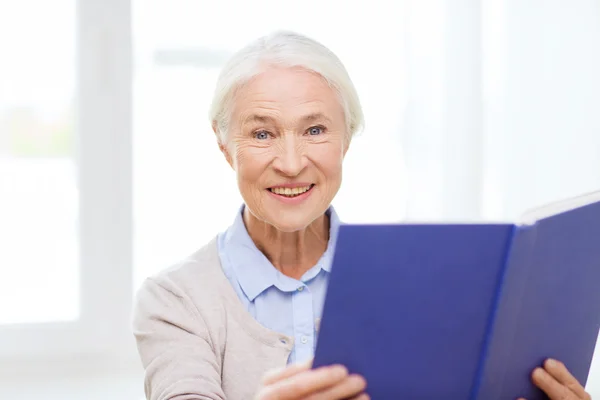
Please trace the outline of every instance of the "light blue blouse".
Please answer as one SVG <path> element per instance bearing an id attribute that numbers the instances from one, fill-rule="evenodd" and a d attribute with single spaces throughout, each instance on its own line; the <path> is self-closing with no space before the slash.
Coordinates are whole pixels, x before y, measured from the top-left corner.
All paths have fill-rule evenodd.
<path id="1" fill-rule="evenodd" d="M 302 362 L 313 357 L 316 341 L 335 245 L 335 240 L 340 222 L 332 206 L 327 212 L 330 218 L 330 239 L 325 252 L 316 265 L 306 272 L 299 281 L 279 272 L 256 246 L 248 234 L 242 217 L 244 209 L 243 205 L 231 226 L 218 236 L 219 257 L 225 274 L 242 303 L 253 317 L 264 326 L 272 330 L 294 338 L 294 345 L 288 363 Z"/>

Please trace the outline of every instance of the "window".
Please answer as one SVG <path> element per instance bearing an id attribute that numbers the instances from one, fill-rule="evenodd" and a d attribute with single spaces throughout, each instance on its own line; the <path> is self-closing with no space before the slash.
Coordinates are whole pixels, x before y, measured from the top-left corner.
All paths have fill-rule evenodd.
<path id="1" fill-rule="evenodd" d="M 49 2 L 27 0 L 18 2 L 0 2 L 0 48 L 4 50 L 0 69 L 0 200 L 0 243 L 12 243 L 0 252 L 0 274 L 11 279 L 0 279 L 0 324 L 11 324 L 75 320 L 79 314 L 78 293 L 79 285 L 77 225 L 78 201 L 77 173 L 74 157 L 74 131 L 75 9 L 73 0 Z"/>
<path id="2" fill-rule="evenodd" d="M 131 301 L 131 169 L 131 109 L 130 20 L 129 5 L 127 1 L 60 0 L 49 2 L 42 0 L 0 2 L 0 48 L 3 52 L 0 73 L 0 269 L 3 277 L 0 281 L 0 360 L 23 356 L 33 360 L 70 357 L 74 354 L 117 354 L 130 343 L 129 316 Z"/>

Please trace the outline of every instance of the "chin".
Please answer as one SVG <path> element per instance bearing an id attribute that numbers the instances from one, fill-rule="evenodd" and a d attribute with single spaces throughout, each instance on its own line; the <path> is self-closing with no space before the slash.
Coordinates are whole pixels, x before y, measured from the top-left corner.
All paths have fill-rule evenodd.
<path id="1" fill-rule="evenodd" d="M 311 223 L 324 214 L 325 210 L 320 213 L 308 213 L 300 209 L 297 210 L 281 209 L 271 214 L 268 222 L 281 232 L 290 233 L 301 231 L 307 228 Z"/>
<path id="2" fill-rule="evenodd" d="M 269 223 L 279 231 L 287 233 L 291 233 L 301 231 L 307 228 L 312 221 L 307 218 L 303 220 L 298 220 L 287 218 L 276 218 Z"/>

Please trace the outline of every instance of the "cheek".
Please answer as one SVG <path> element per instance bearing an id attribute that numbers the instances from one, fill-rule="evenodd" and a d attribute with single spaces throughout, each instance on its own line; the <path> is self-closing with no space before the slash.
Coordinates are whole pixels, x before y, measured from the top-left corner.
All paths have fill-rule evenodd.
<path id="1" fill-rule="evenodd" d="M 335 178 L 341 175 L 342 171 L 343 153 L 343 149 L 339 146 L 318 146 L 312 153 L 312 160 L 326 178 Z"/>
<path id="2" fill-rule="evenodd" d="M 331 158 L 323 166 L 323 173 L 325 174 L 326 178 L 329 188 L 329 190 L 337 192 L 339 190 L 342 180 L 342 163 L 340 158 Z"/>
<path id="3" fill-rule="evenodd" d="M 267 149 L 254 148 L 241 146 L 237 146 L 235 153 L 235 167 L 238 180 L 241 185 L 248 186 L 256 183 L 269 163 L 270 155 Z"/>

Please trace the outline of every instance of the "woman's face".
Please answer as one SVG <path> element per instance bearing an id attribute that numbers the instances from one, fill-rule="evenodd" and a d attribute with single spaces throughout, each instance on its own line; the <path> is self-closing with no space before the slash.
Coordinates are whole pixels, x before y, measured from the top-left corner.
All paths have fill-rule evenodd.
<path id="1" fill-rule="evenodd" d="M 239 189 L 250 212 L 257 218 L 284 232 L 294 232 L 305 228 L 324 213 L 338 191 L 342 178 L 342 163 L 348 144 L 345 116 L 337 95 L 319 75 L 299 68 L 270 68 L 250 81 L 236 93 L 227 140 L 221 147 L 228 161 L 236 172 Z"/>

